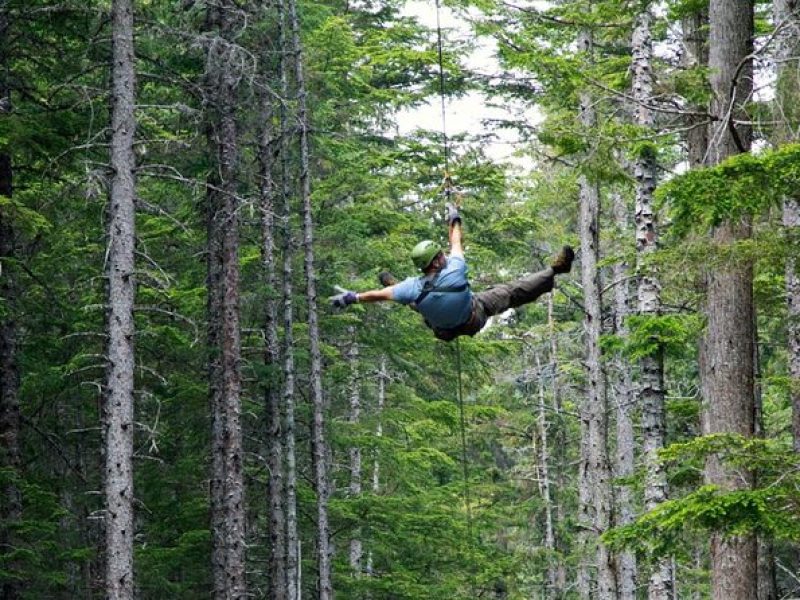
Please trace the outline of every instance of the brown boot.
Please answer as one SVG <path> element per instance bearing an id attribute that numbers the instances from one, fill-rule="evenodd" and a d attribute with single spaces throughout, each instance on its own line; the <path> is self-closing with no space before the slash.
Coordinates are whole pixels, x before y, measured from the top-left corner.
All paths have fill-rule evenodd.
<path id="1" fill-rule="evenodd" d="M 384 271 L 378 275 L 378 279 L 380 283 L 383 287 L 388 287 L 396 284 L 397 282 L 396 278 L 388 271 Z"/>
<path id="2" fill-rule="evenodd" d="M 559 253 L 554 259 L 551 264 L 551 267 L 556 275 L 570 272 L 574 258 L 574 250 L 569 246 L 565 245 Z"/>

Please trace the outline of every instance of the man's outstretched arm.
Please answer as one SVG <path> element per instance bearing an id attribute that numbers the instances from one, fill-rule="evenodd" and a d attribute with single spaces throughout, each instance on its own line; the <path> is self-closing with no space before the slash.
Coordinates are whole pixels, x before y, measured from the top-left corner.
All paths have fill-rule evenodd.
<path id="1" fill-rule="evenodd" d="M 447 220 L 449 225 L 450 256 L 455 256 L 463 258 L 461 218 L 457 208 L 451 205 L 448 210 Z"/>
<path id="2" fill-rule="evenodd" d="M 369 303 L 393 300 L 393 291 L 394 286 L 390 286 L 384 288 L 371 290 L 364 292 L 359 292 L 356 294 L 358 302 Z"/>
<path id="3" fill-rule="evenodd" d="M 363 302 L 368 303 L 393 300 L 393 295 L 392 290 L 394 286 L 390 286 L 385 288 L 372 290 L 364 292 L 356 292 L 348 290 L 344 290 L 337 294 L 329 298 L 332 305 L 337 308 L 343 308 L 352 304 Z"/>

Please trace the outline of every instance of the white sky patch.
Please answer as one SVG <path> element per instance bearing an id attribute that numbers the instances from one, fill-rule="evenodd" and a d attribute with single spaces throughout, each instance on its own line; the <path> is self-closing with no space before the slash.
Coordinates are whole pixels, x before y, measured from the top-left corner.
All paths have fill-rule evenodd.
<path id="1" fill-rule="evenodd" d="M 446 99 L 445 110 L 446 133 L 450 139 L 464 134 L 485 136 L 492 134 L 484 143 L 483 149 L 491 159 L 511 165 L 522 171 L 530 171 L 533 167 L 533 160 L 519 152 L 522 148 L 516 130 L 493 127 L 493 122 L 523 119 L 530 125 L 542 121 L 541 113 L 533 107 L 504 100 L 505 105 L 498 107 L 497 100 L 491 101 L 481 92 L 473 90 L 461 97 Z M 468 23 L 447 6 L 440 6 L 439 21 L 442 28 L 444 47 L 447 51 L 448 40 L 470 40 L 475 48 L 468 56 L 462 57 L 462 61 L 467 69 L 486 75 L 498 73 L 500 68 L 496 55 L 496 41 L 487 37 L 475 38 Z M 440 98 L 431 98 L 427 104 L 416 108 L 399 111 L 397 117 L 398 133 L 404 136 L 419 128 L 441 132 L 443 127 L 441 102 Z M 402 16 L 415 17 L 422 25 L 435 30 L 437 23 L 436 6 L 434 0 L 408 0 L 401 12 Z"/>

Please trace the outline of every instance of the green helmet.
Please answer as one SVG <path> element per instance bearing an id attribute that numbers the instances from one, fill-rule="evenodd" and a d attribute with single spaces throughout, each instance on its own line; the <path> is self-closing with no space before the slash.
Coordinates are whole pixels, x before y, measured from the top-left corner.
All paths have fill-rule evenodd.
<path id="1" fill-rule="evenodd" d="M 412 251 L 411 256 L 414 263 L 418 269 L 423 270 L 430 265 L 433 260 L 442 250 L 440 246 L 436 242 L 429 240 L 424 240 L 416 245 Z"/>

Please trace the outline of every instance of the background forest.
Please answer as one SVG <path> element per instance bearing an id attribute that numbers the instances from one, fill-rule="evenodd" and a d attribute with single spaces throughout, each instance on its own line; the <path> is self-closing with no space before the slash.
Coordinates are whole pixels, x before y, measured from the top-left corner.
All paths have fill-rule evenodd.
<path id="1" fill-rule="evenodd" d="M 0 19 L 0 599 L 300 599 L 672 599 L 762 600 L 800 597 L 800 282 L 797 272 L 800 170 L 800 9 L 794 0 L 640 0 L 451 0 L 441 7 L 461 23 L 457 31 L 420 22 L 397 0 L 139 0 L 1 0 Z M 460 199 L 473 290 L 538 270 L 565 243 L 579 249 L 576 265 L 551 294 L 456 343 L 438 342 L 412 310 L 375 304 L 334 311 L 326 300 L 338 287 L 374 289 L 379 271 L 413 276 L 409 250 L 422 238 L 445 242 L 445 175 Z M 470 134 L 414 128 L 415 115 L 438 113 L 463 97 L 521 109 Z M 517 139 L 515 164 L 491 158 L 492 140 L 511 133 Z M 493 50 L 494 61 L 476 70 L 467 58 L 477 46 Z"/>

